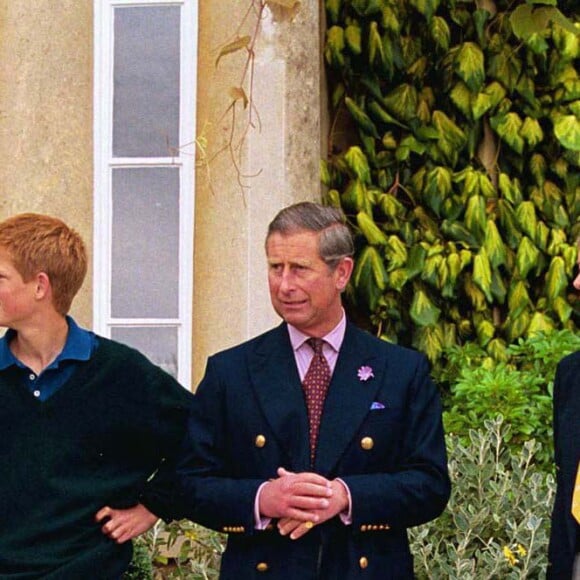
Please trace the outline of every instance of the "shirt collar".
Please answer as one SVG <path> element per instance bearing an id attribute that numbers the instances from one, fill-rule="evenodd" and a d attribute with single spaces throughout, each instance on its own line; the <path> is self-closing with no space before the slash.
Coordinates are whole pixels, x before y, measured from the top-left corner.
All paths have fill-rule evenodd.
<path id="1" fill-rule="evenodd" d="M 51 364 L 47 368 L 56 368 L 60 362 L 66 360 L 72 360 L 85 361 L 90 359 L 93 344 L 91 335 L 92 333 L 79 327 L 71 317 L 67 315 L 66 319 L 69 327 L 66 341 L 62 351 Z M 17 333 L 12 329 L 8 329 L 5 334 L 0 340 L 0 371 L 14 365 L 23 366 L 13 354 L 9 347 L 9 343 Z"/>
<path id="2" fill-rule="evenodd" d="M 341 319 L 337 325 L 326 335 L 322 337 L 338 354 L 343 341 L 346 329 L 346 316 L 343 308 Z M 311 337 L 305 334 L 292 325 L 291 324 L 287 324 L 290 339 L 293 350 L 296 351 Z"/>

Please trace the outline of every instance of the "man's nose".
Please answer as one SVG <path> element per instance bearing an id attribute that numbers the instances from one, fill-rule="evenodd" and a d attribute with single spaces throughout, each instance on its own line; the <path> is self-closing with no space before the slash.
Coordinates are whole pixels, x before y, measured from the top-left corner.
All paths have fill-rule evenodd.
<path id="1" fill-rule="evenodd" d="M 287 292 L 291 291 L 294 287 L 294 277 L 291 270 L 288 268 L 283 270 L 281 277 L 280 284 L 280 290 L 283 292 Z"/>

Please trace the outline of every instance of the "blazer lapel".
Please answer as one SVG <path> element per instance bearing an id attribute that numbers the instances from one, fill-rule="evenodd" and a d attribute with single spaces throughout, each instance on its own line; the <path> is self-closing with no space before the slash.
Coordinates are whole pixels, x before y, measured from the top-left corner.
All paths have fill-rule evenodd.
<path id="1" fill-rule="evenodd" d="M 365 340 L 363 332 L 349 324 L 342 345 L 324 406 L 315 461 L 315 471 L 325 476 L 329 476 L 343 453 L 350 443 L 367 415 L 383 380 L 384 361 L 373 348 L 371 341 Z M 374 376 L 364 380 L 358 377 L 358 371 L 363 366 L 370 367 Z"/>
<path id="2" fill-rule="evenodd" d="M 251 381 L 262 411 L 282 449 L 287 455 L 287 468 L 293 471 L 304 471 L 310 469 L 309 462 L 308 424 L 307 412 L 301 385 L 286 325 L 282 324 L 269 333 L 264 338 L 249 355 L 248 362 Z"/>

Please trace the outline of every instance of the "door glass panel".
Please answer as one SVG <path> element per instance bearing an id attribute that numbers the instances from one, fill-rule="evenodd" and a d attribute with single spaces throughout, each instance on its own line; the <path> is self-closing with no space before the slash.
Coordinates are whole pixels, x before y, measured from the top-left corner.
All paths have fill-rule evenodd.
<path id="1" fill-rule="evenodd" d="M 111 337 L 115 340 L 129 345 L 143 353 L 155 364 L 161 367 L 172 376 L 177 377 L 177 328 L 173 327 L 113 327 L 111 330 Z"/>
<path id="2" fill-rule="evenodd" d="M 113 170 L 112 183 L 113 210 L 112 215 L 112 280 L 111 313 L 114 318 L 177 318 L 179 314 L 178 307 L 179 281 L 179 170 L 175 168 L 117 168 Z"/>
<path id="3" fill-rule="evenodd" d="M 143 7 L 119 7 L 115 9 L 114 38 L 113 156 L 118 157 L 167 157 L 177 155 L 176 150 L 179 144 L 180 34 L 180 8 L 176 6 L 147 6 Z"/>

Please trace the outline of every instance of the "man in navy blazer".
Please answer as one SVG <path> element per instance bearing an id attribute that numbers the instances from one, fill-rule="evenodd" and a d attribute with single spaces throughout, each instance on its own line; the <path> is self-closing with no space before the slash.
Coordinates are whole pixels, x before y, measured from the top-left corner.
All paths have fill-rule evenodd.
<path id="1" fill-rule="evenodd" d="M 554 386 L 553 396 L 555 457 L 557 472 L 557 491 L 552 515 L 549 554 L 548 579 L 553 580 L 580 580 L 580 524 L 572 515 L 572 500 L 580 459 L 580 352 L 576 352 L 564 358 L 558 365 Z M 580 272 L 574 280 L 575 289 L 580 291 Z"/>
<path id="2" fill-rule="evenodd" d="M 382 579 L 413 579 L 413 566 L 406 529 L 436 518 L 444 509 L 450 493 L 439 394 L 429 376 L 428 362 L 422 354 L 379 340 L 346 321 L 340 298 L 353 271 L 353 242 L 339 210 L 306 202 L 283 209 L 270 224 L 266 241 L 269 286 L 272 304 L 284 322 L 278 327 L 250 341 L 210 357 L 204 377 L 197 390 L 188 435 L 188 448 L 178 471 L 184 517 L 229 535 L 221 567 L 221 579 L 269 578 L 290 580 L 371 578 Z M 323 353 L 333 374 L 324 404 L 314 459 L 309 446 L 309 420 L 302 383 L 314 354 L 307 340 L 312 337 L 324 339 Z"/>

